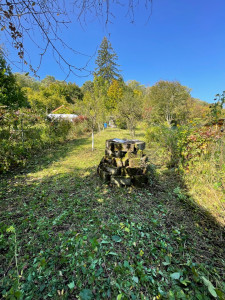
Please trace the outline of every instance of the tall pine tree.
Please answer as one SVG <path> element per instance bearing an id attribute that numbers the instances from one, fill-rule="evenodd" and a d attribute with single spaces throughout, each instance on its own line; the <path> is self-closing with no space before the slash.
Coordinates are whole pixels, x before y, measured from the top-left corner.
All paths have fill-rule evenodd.
<path id="1" fill-rule="evenodd" d="M 116 67 L 120 66 L 115 62 L 119 59 L 117 55 L 114 51 L 111 45 L 111 44 L 106 37 L 104 37 L 102 42 L 98 51 L 98 56 L 96 60 L 97 67 L 95 70 L 95 76 L 99 77 L 100 76 L 101 77 L 110 83 L 111 83 L 113 79 L 117 79 L 121 78 L 121 75 L 119 74 L 120 70 Z"/>

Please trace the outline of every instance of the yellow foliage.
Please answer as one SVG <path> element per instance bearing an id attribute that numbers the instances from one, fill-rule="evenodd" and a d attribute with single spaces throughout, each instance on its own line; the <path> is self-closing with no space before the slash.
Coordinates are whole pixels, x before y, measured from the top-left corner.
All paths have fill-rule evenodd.
<path id="1" fill-rule="evenodd" d="M 107 92 L 108 100 L 108 106 L 111 108 L 116 108 L 117 105 L 121 98 L 122 98 L 123 94 L 123 89 L 118 81 L 119 80 L 113 80 Z"/>
<path id="2" fill-rule="evenodd" d="M 142 95 L 142 91 L 135 89 L 134 88 L 133 92 L 135 96 L 141 97 Z"/>

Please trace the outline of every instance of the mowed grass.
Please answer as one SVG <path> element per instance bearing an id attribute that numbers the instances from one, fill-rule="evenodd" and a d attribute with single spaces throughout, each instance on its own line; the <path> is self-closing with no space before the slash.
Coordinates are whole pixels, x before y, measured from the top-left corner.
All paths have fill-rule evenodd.
<path id="1" fill-rule="evenodd" d="M 35 156 L 26 169 L 1 177 L 0 254 L 0 292 L 3 298 L 10 299 L 144 299 L 223 299 L 225 290 L 224 275 L 224 231 L 221 225 L 212 222 L 202 210 L 189 204 L 188 199 L 182 192 L 182 180 L 174 173 L 156 169 L 155 176 L 152 175 L 146 188 L 115 188 L 102 183 L 96 173 L 97 166 L 104 154 L 105 140 L 111 138 L 131 138 L 126 130 L 108 129 L 95 136 L 95 152 L 91 151 L 91 137 L 84 137 L 64 144 Z M 144 140 L 144 133 L 140 128 L 137 132 L 137 138 Z M 153 149 L 145 149 L 149 157 L 154 157 Z"/>

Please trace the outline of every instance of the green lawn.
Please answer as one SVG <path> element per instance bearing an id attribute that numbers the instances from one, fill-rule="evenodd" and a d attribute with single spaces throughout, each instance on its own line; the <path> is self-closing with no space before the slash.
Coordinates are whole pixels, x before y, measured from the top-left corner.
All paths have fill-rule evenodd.
<path id="1" fill-rule="evenodd" d="M 156 165 L 156 178 L 151 178 L 147 188 L 115 188 L 105 185 L 96 174 L 96 168 L 104 154 L 105 140 L 113 137 L 122 138 L 130 137 L 128 132 L 116 129 L 108 129 L 96 135 L 94 152 L 91 151 L 91 138 L 85 137 L 71 141 L 36 156 L 25 169 L 1 177 L 0 204 L 0 293 L 7 299 L 178 299 L 224 299 L 225 285 L 223 281 L 225 265 L 224 248 L 224 232 L 222 227 L 212 222 L 201 210 L 190 204 L 182 189 L 182 179 L 176 174 Z M 157 150 L 145 149 L 150 158 L 157 157 Z M 144 140 L 144 133 L 139 129 L 136 137 Z"/>

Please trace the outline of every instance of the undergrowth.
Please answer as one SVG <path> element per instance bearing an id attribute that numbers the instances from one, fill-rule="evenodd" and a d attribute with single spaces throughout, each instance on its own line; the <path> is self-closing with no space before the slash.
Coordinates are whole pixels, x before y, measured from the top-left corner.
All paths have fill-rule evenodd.
<path id="1" fill-rule="evenodd" d="M 87 124 L 86 120 L 79 120 L 75 122 L 71 122 L 63 120 L 48 120 L 45 115 L 39 115 L 28 109 L 24 109 L 16 112 L 11 110 L 0 109 L 0 173 L 9 171 L 9 170 L 19 166 L 25 166 L 34 154 L 47 148 L 51 148 L 55 145 L 80 136 L 87 131 Z"/>
<path id="2" fill-rule="evenodd" d="M 110 187 L 101 182 L 96 173 L 96 167 L 104 154 L 105 140 L 114 137 L 120 138 L 129 137 L 127 131 L 108 129 L 96 136 L 96 150 L 91 152 L 91 140 L 87 138 L 78 139 L 49 152 L 43 152 L 41 156 L 36 156 L 25 169 L 1 177 L 0 202 L 1 207 L 0 224 L 0 289 L 3 299 L 138 299 L 223 299 L 225 290 L 224 275 L 224 263 L 223 230 L 221 226 L 211 222 L 200 209 L 195 209 L 188 204 L 188 197 L 183 191 L 180 178 L 177 173 L 155 166 L 158 173 L 157 179 L 144 189 L 131 188 L 127 189 Z M 143 131 L 137 130 L 137 138 L 143 138 Z M 154 149 L 147 149 L 148 156 L 154 155 Z"/>
<path id="3" fill-rule="evenodd" d="M 196 205 L 200 207 L 213 216 L 220 223 L 225 225 L 225 140 L 225 136 L 223 132 L 209 128 L 199 127 L 191 125 L 186 125 L 175 128 L 170 128 L 167 126 L 156 126 L 152 127 L 147 130 L 146 138 L 150 149 L 152 149 L 151 154 L 151 159 L 166 170 L 176 170 L 182 180 L 183 189 L 188 191 L 189 196 L 193 198 Z"/>

